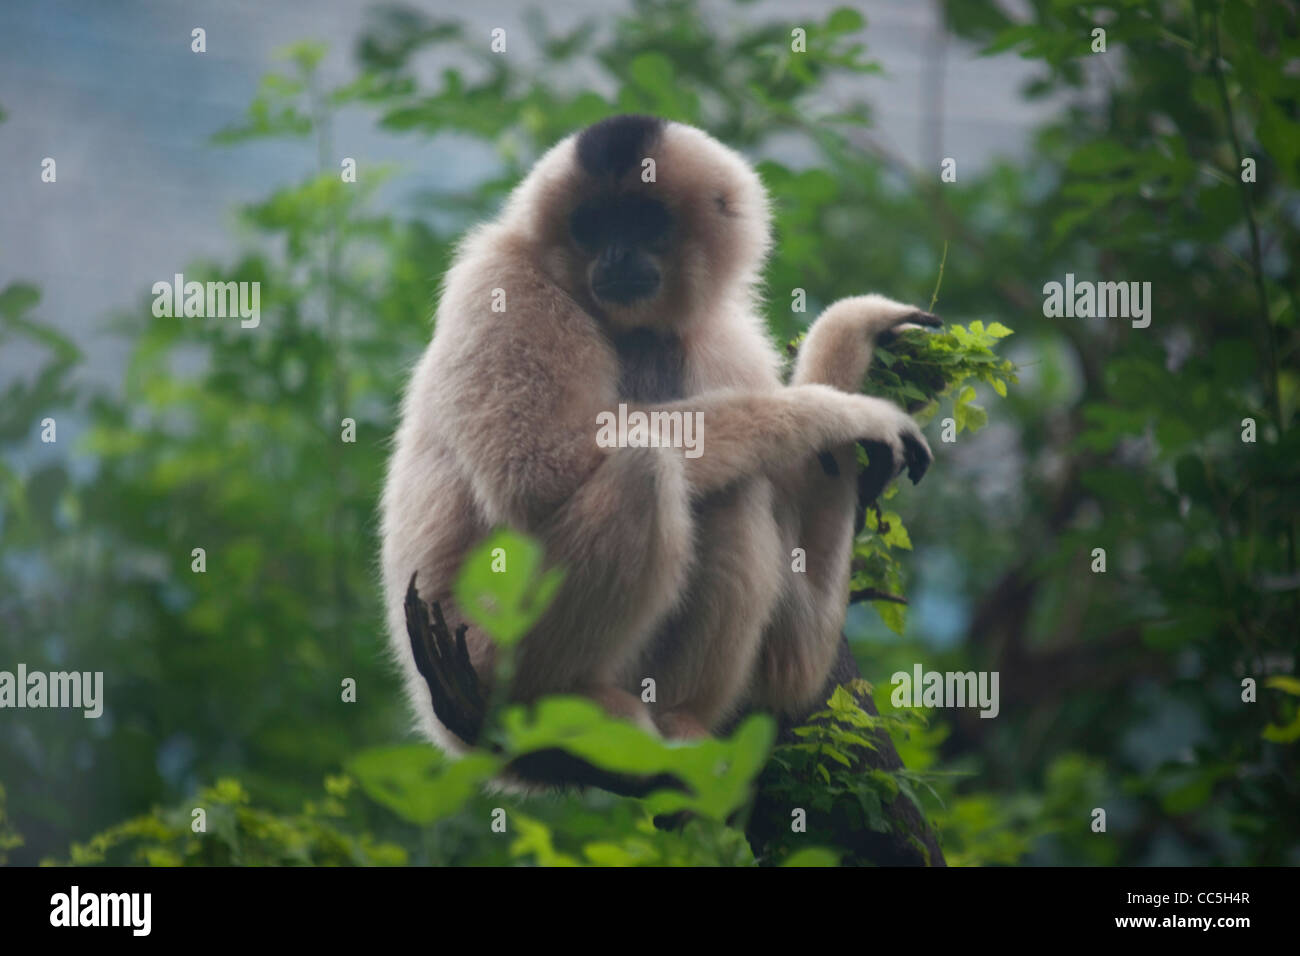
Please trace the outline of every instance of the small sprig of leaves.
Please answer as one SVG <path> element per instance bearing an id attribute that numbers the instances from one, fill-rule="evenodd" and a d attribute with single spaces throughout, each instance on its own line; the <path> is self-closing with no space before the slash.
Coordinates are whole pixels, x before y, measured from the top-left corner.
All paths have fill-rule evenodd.
<path id="1" fill-rule="evenodd" d="M 41 865 L 90 866 L 94 865 L 205 866 L 389 866 L 408 864 L 410 856 L 401 845 L 378 838 L 364 829 L 364 815 L 353 795 L 356 782 L 343 774 L 325 777 L 324 792 L 295 812 L 252 806 L 250 792 L 235 778 L 223 778 L 176 805 L 158 807 L 99 832 L 84 843 L 72 843 L 67 859 L 47 857 Z M 192 828 L 194 806 L 205 808 L 207 829 L 197 834 Z"/>
<path id="2" fill-rule="evenodd" d="M 997 343 L 1013 333 L 1011 329 L 996 321 L 986 326 L 978 319 L 967 326 L 949 325 L 938 331 L 902 331 L 886 345 L 877 345 L 864 389 L 867 393 L 891 400 L 925 420 L 933 416 L 943 398 L 951 396 L 957 431 L 977 430 L 988 422 L 984 408 L 973 404 L 976 382 L 987 383 L 999 396 L 1006 397 L 1008 385 L 1018 382 L 1015 365 L 993 352 Z"/>
<path id="3" fill-rule="evenodd" d="M 987 326 L 978 319 L 967 325 L 947 325 L 939 330 L 905 330 L 897 333 L 886 343 L 877 343 L 863 389 L 864 393 L 887 399 L 905 408 L 924 423 L 933 418 L 944 398 L 951 397 L 958 433 L 964 430 L 976 431 L 987 423 L 987 414 L 981 406 L 972 404 L 975 397 L 975 383 L 987 383 L 1000 397 L 1006 397 L 1009 385 L 1018 383 L 1017 369 L 1012 362 L 996 354 L 994 350 L 999 341 L 1013 334 L 1013 330 L 996 320 Z M 801 333 L 786 344 L 787 363 L 792 364 L 807 334 Z"/>
<path id="4" fill-rule="evenodd" d="M 950 400 L 956 433 L 978 430 L 988 423 L 987 411 L 975 403 L 977 382 L 989 385 L 997 395 L 1006 397 L 1008 385 L 1018 381 L 1015 365 L 994 352 L 997 343 L 1013 331 L 997 321 L 986 326 L 977 319 L 966 327 L 951 324 L 938 331 L 908 330 L 899 333 L 885 345 L 877 346 L 863 391 L 899 404 L 924 423 L 933 418 L 945 400 Z M 911 540 L 899 513 L 882 509 L 878 503 L 854 543 L 852 593 L 870 600 L 888 628 L 901 635 L 905 629 L 906 601 L 903 595 L 902 568 L 895 549 L 911 550 Z M 897 485 L 890 486 L 880 497 L 886 502 L 896 494 Z"/>
<path id="5" fill-rule="evenodd" d="M 875 507 L 868 512 L 864 528 L 855 538 L 852 562 L 851 600 L 870 600 L 889 629 L 901 635 L 905 626 L 907 600 L 903 596 L 902 565 L 894 549 L 912 550 L 912 544 L 906 527 L 898 512 L 881 507 L 879 500 Z M 894 483 L 880 497 L 887 502 L 897 494 L 898 486 Z"/>

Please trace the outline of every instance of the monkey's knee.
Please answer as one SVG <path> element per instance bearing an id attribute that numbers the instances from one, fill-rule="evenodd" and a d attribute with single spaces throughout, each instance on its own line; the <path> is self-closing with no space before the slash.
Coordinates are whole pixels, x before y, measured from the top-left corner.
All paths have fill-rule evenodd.
<path id="1" fill-rule="evenodd" d="M 653 734 L 659 733 L 646 705 L 635 695 L 618 687 L 606 686 L 587 690 L 586 695 L 602 707 L 609 716 L 631 722 Z"/>

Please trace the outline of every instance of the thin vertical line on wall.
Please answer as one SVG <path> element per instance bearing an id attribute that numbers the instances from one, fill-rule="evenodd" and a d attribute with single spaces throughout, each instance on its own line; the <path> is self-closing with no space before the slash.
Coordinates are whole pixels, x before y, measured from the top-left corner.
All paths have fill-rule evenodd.
<path id="1" fill-rule="evenodd" d="M 931 6 L 933 17 L 927 45 L 926 65 L 923 71 L 921 114 L 923 118 L 921 125 L 921 155 L 926 169 L 936 169 L 943 157 L 944 91 L 944 76 L 946 64 L 947 33 L 942 1 L 936 0 Z"/>

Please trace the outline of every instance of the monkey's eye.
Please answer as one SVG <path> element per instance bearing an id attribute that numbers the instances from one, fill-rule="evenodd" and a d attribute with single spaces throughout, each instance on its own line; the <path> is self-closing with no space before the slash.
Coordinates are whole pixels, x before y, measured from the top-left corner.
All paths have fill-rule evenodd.
<path id="1" fill-rule="evenodd" d="M 605 234 L 603 218 L 598 208 L 590 204 L 583 204 L 572 214 L 570 221 L 570 232 L 575 242 L 580 248 L 591 251 L 598 249 L 604 244 Z"/>

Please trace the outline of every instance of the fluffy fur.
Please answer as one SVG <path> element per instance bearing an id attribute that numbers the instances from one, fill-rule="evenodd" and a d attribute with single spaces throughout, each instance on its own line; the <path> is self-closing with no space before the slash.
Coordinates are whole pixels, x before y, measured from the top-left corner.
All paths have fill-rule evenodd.
<path id="1" fill-rule="evenodd" d="M 409 382 L 383 497 L 382 562 L 390 639 L 425 734 L 448 751 L 464 748 L 435 718 L 409 648 L 402 599 L 413 571 L 423 598 L 440 601 L 453 628 L 463 620 L 449 591 L 465 554 L 496 526 L 509 526 L 542 540 L 549 560 L 568 570 L 559 596 L 519 647 L 512 697 L 525 701 L 550 693 L 587 693 L 611 711 L 672 736 L 694 736 L 717 728 L 744 706 L 797 712 L 821 689 L 834 659 L 847 603 L 855 489 L 854 441 L 868 439 L 889 448 L 896 472 L 907 462 L 923 471 L 931 455 L 915 423 L 889 402 L 857 394 L 877 335 L 918 317 L 917 311 L 874 295 L 844 300 L 828 308 L 811 329 L 790 386 L 780 381 L 780 355 L 769 340 L 757 307 L 759 275 L 770 245 L 768 196 L 746 161 L 696 128 L 642 117 L 616 118 L 553 146 L 514 191 L 499 219 L 468 234 L 444 280 L 434 336 Z M 576 247 L 569 223 L 577 205 L 595 195 L 654 196 L 672 216 L 671 235 L 646 249 L 663 281 L 652 297 L 621 305 L 604 301 L 592 289 L 592 258 Z M 596 444 L 597 416 L 624 401 L 636 408 L 703 413 L 703 454 L 694 459 L 673 448 L 602 448 Z M 494 645 L 471 625 L 467 644 L 481 681 L 491 681 Z M 645 676 L 656 680 L 658 701 L 643 705 L 638 690 Z M 656 183 L 641 182 L 643 157 L 655 159 Z M 791 571 L 791 552 L 806 550 L 807 573 Z M 839 474 L 831 477 L 817 458 L 824 451 L 835 456 Z M 504 290 L 506 311 L 492 312 L 493 290 Z"/>

